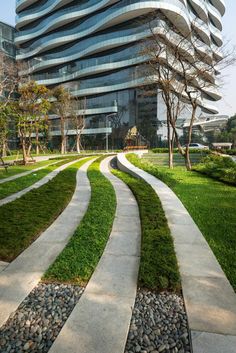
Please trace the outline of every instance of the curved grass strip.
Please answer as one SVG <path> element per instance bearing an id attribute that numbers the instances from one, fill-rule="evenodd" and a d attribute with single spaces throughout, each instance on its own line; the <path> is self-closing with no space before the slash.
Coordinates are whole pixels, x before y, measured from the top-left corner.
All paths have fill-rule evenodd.
<path id="1" fill-rule="evenodd" d="M 135 178 L 126 173 L 114 169 L 112 173 L 126 183 L 132 191 L 135 196 L 138 203 L 141 221 L 142 234 L 141 251 L 141 257 L 139 275 L 139 285 L 148 289 L 163 290 L 180 290 L 180 277 L 173 241 L 161 203 L 153 188 L 143 180 Z"/>
<path id="2" fill-rule="evenodd" d="M 34 169 L 49 165 L 51 162 L 48 160 L 44 161 L 42 161 L 34 163 L 35 164 L 25 165 L 14 165 L 9 167 L 7 173 L 2 167 L 0 170 L 0 180 L 3 179 L 25 172 L 30 171 Z"/>
<path id="3" fill-rule="evenodd" d="M 112 185 L 102 174 L 99 169 L 100 162 L 105 157 L 102 157 L 92 163 L 88 170 L 88 176 L 91 186 L 91 200 L 87 211 L 85 215 L 70 241 L 62 252 L 57 258 L 54 263 L 50 266 L 43 279 L 47 281 L 66 282 L 74 283 L 83 285 L 88 282 L 103 252 L 111 231 L 116 209 L 116 199 L 114 190 Z"/>
<path id="4" fill-rule="evenodd" d="M 59 160 L 59 162 L 55 164 L 55 162 L 48 165 L 44 168 L 38 171 L 33 172 L 27 176 L 23 176 L 17 179 L 0 184 L 0 200 L 12 194 L 20 191 L 32 185 L 43 178 L 50 173 L 56 169 L 64 164 L 69 162 L 69 160 L 68 159 L 61 162 Z"/>
<path id="5" fill-rule="evenodd" d="M 227 277 L 236 292 L 236 201 L 236 187 L 228 185 L 205 176 L 193 171 L 188 173 L 185 168 L 177 167 L 171 170 L 166 167 L 157 166 L 146 162 L 134 155 L 128 155 L 127 159 L 136 166 L 155 176 L 167 184 L 175 193 L 180 199 L 189 212 L 203 234 L 215 255 Z"/>
<path id="6" fill-rule="evenodd" d="M 20 198 L 10 203 L 3 205 L 0 209 L 0 260 L 7 261 L 11 261 L 16 257 L 36 239 L 59 215 L 68 204 L 75 190 L 77 169 L 89 159 L 84 159 L 68 167 L 62 171 L 53 179 L 46 184 L 39 188 L 29 192 Z"/>

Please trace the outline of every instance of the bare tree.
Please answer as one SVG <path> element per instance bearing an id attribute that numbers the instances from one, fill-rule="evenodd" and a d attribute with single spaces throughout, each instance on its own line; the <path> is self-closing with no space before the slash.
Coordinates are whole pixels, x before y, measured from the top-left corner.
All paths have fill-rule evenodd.
<path id="1" fill-rule="evenodd" d="M 5 156 L 8 149 L 8 143 L 7 145 L 9 130 L 10 109 L 9 104 L 12 99 L 17 88 L 18 78 L 19 80 L 17 67 L 15 61 L 4 53 L 5 52 L 0 52 L 0 100 L 1 98 L 0 107 L 0 146 L 1 156 Z"/>
<path id="2" fill-rule="evenodd" d="M 80 153 L 81 151 L 82 146 L 81 141 L 81 136 L 84 130 L 85 126 L 85 119 L 86 101 L 86 97 L 76 97 L 72 102 L 70 116 L 73 126 L 76 132 L 76 149 L 77 153 Z"/>
<path id="3" fill-rule="evenodd" d="M 166 116 L 168 136 L 169 154 L 169 167 L 173 169 L 173 148 L 176 143 L 179 151 L 184 158 L 186 167 L 189 171 L 191 168 L 191 163 L 189 155 L 189 145 L 191 141 L 193 125 L 196 118 L 197 109 L 203 106 L 203 96 L 208 95 L 216 91 L 218 85 L 215 79 L 215 72 L 219 66 L 224 67 L 228 66 L 235 62 L 235 56 L 228 53 L 223 53 L 224 58 L 219 58 L 211 47 L 208 47 L 201 42 L 194 31 L 194 26 L 185 34 L 178 32 L 177 28 L 169 23 L 167 28 L 165 24 L 161 29 L 161 22 L 155 19 L 156 14 L 152 15 L 149 21 L 149 25 L 150 35 L 149 39 L 142 43 L 141 54 L 147 57 L 147 63 L 141 71 L 145 71 L 147 84 L 151 84 L 155 91 L 159 88 L 166 107 Z M 178 119 L 183 111 L 186 103 L 191 111 L 190 118 L 190 122 L 188 128 L 188 138 L 186 148 L 182 148 L 179 140 L 178 131 L 176 125 Z M 178 23 L 178 18 L 175 22 Z"/>
<path id="4" fill-rule="evenodd" d="M 61 144 L 61 154 L 65 154 L 67 150 L 67 141 L 66 126 L 66 122 L 68 118 L 71 114 L 71 107 L 73 103 L 73 98 L 69 92 L 70 91 L 66 90 L 63 86 L 57 86 L 52 92 L 52 94 L 55 99 L 53 103 L 53 109 L 60 119 Z"/>

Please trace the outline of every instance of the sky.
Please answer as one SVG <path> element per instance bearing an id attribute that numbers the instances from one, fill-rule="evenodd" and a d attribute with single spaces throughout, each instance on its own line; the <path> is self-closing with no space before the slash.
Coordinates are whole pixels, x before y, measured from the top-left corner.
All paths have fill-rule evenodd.
<path id="1" fill-rule="evenodd" d="M 223 98 L 219 102 L 215 103 L 218 109 L 220 114 L 225 114 L 231 116 L 236 113 L 236 65 L 223 70 L 225 71 L 222 73 L 223 81 L 223 88 L 222 86 L 221 91 Z M 236 0 L 225 0 L 226 4 L 226 12 L 223 18 L 223 38 L 228 41 L 230 41 L 230 46 L 236 47 Z M 0 21 L 3 21 L 13 25 L 15 24 L 15 0 L 1 0 L 0 11 Z"/>

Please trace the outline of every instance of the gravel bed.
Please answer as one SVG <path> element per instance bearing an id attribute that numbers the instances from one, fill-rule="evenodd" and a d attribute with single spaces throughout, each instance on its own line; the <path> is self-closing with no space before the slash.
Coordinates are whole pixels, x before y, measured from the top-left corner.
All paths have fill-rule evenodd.
<path id="1" fill-rule="evenodd" d="M 130 329 L 126 345 L 125 353 L 160 353 L 191 353 L 189 334 L 187 319 L 182 297 L 171 293 L 165 293 L 157 294 L 149 291 L 139 290 L 138 291 L 131 321 Z"/>
<path id="2" fill-rule="evenodd" d="M 60 331 L 79 299 L 84 289 L 78 286 L 68 285 L 46 284 L 40 283 L 21 304 L 17 310 L 17 311 L 12 314 L 4 326 L 0 330 L 0 353 L 23 353 L 27 352 L 34 353 L 47 353 Z"/>

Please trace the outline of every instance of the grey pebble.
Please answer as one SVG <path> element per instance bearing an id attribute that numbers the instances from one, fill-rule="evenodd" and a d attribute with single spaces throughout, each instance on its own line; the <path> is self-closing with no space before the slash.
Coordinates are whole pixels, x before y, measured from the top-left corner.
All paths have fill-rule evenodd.
<path id="1" fill-rule="evenodd" d="M 137 293 L 135 305 L 133 311 L 130 328 L 127 340 L 125 352 L 130 353 L 190 353 L 189 342 L 190 342 L 186 314 L 182 297 L 176 294 L 167 292 L 160 293 L 156 293 L 142 289 L 139 289 Z"/>
<path id="2" fill-rule="evenodd" d="M 22 302 L 17 311 L 11 314 L 5 325 L 0 328 L 0 352 L 13 353 L 47 353 L 55 340 L 74 307 L 77 303 L 84 289 L 78 286 L 69 285 L 47 284 L 41 283 L 36 286 L 26 299 Z"/>

